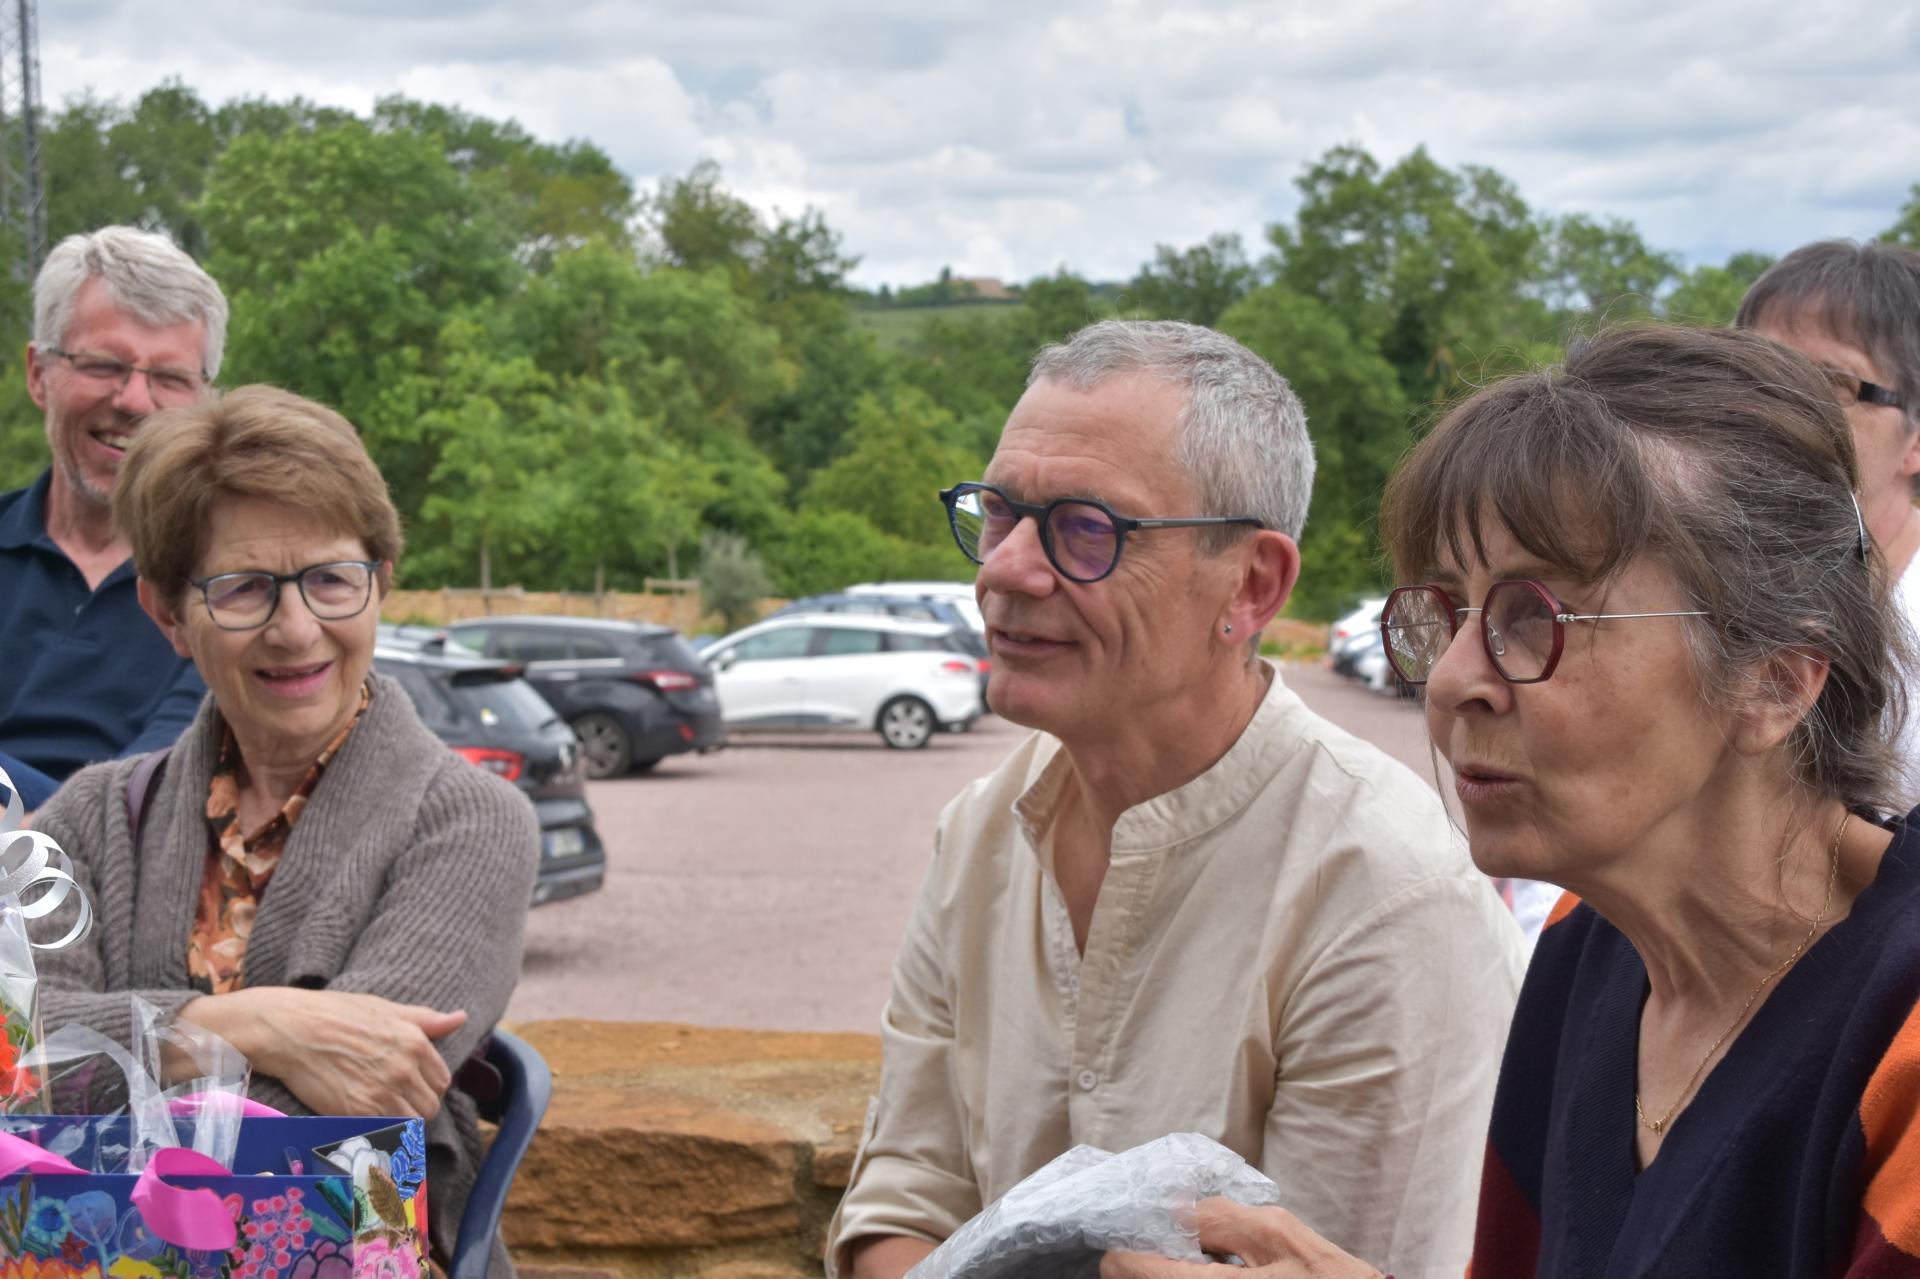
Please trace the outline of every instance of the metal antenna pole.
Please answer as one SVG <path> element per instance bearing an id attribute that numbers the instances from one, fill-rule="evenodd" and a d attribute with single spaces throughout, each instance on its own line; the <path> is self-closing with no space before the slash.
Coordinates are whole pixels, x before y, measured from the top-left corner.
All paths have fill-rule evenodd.
<path id="1" fill-rule="evenodd" d="M 33 280 L 47 250 L 46 200 L 42 181 L 39 129 L 41 111 L 36 0 L 16 0 L 12 13 L 0 20 L 0 227 L 4 227 L 12 276 L 20 280 Z"/>

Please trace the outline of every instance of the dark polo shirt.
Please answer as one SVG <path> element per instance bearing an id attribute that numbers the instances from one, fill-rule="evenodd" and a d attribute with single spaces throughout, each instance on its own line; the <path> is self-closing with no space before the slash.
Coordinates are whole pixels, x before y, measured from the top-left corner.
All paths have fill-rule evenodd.
<path id="1" fill-rule="evenodd" d="M 51 477 L 49 470 L 28 488 L 0 494 L 0 759 L 10 757 L 60 782 L 85 764 L 170 745 L 191 721 L 206 691 L 192 663 L 182 658 L 138 605 L 133 562 L 122 563 L 94 590 L 47 533 L 45 513 Z M 23 794 L 36 789 L 21 778 Z"/>

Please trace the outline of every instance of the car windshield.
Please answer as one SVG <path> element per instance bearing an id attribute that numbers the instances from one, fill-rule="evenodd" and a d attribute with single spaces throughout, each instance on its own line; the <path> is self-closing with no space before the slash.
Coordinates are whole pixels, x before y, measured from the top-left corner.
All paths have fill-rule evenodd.
<path id="1" fill-rule="evenodd" d="M 551 706 L 524 679 L 512 678 L 475 682 L 455 682 L 450 689 L 453 700 L 468 717 L 490 726 L 498 725 L 513 728 L 540 729 L 557 718 Z"/>

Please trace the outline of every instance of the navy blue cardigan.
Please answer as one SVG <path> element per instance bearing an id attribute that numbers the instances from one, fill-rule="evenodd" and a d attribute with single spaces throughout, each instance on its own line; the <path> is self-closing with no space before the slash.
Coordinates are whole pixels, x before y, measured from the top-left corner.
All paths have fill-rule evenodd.
<path id="1" fill-rule="evenodd" d="M 1588 906 L 1564 898 L 1543 932 L 1522 989 L 1496 1093 L 1477 1224 L 1472 1279 L 1517 1279 L 1521 1276 L 1792 1276 L 1810 1279 L 1920 1276 L 1920 865 L 1920 810 L 1899 827 L 1876 876 L 1845 919 L 1828 931 L 1781 980 L 1675 1121 L 1654 1161 L 1641 1172 L 1634 1151 L 1638 1021 L 1647 989 L 1645 966 L 1624 936 Z"/>

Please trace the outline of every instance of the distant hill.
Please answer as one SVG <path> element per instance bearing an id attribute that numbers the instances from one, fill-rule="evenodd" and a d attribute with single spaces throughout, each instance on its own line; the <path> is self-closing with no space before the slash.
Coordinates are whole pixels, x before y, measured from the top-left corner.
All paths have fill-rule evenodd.
<path id="1" fill-rule="evenodd" d="M 1017 312 L 1025 305 L 1016 298 L 1005 300 L 978 299 L 940 304 L 889 304 L 870 302 L 856 302 L 853 313 L 859 323 L 872 331 L 880 345 L 890 350 L 900 350 L 910 345 L 916 333 L 934 318 L 976 322 Z"/>

